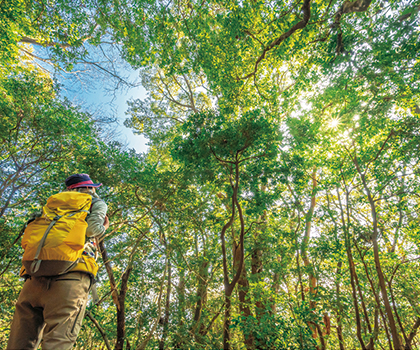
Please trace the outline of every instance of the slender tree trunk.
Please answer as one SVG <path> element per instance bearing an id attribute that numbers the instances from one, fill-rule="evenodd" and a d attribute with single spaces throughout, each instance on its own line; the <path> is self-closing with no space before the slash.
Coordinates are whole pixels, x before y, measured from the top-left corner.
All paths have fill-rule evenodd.
<path id="1" fill-rule="evenodd" d="M 317 323 L 316 322 L 315 326 L 318 331 L 319 337 L 320 338 L 321 350 L 326 350 L 326 345 L 324 336 L 321 328 L 319 324 Z M 318 346 L 317 347 L 318 349 Z"/>
<path id="2" fill-rule="evenodd" d="M 197 298 L 196 306 L 194 314 L 194 323 L 196 323 L 200 322 L 202 311 L 205 305 L 206 301 L 207 289 L 208 267 L 208 261 L 204 260 L 203 260 L 199 268 L 198 283 L 197 290 L 196 294 Z"/>
<path id="3" fill-rule="evenodd" d="M 90 311 L 86 311 L 85 317 L 88 317 L 94 324 L 100 333 L 104 341 L 107 350 L 111 350 L 111 346 L 108 339 L 106 332 L 101 326 L 98 321 L 94 318 Z"/>
<path id="4" fill-rule="evenodd" d="M 191 330 L 195 335 L 196 340 L 199 344 L 201 341 L 201 337 L 203 334 L 205 328 L 204 323 L 205 322 L 202 318 L 202 310 L 205 308 L 207 296 L 207 290 L 208 268 L 208 262 L 204 258 L 199 267 L 199 272 L 197 280 L 197 284 L 196 299 L 197 297 L 196 305 L 194 313 L 193 324 Z"/>
<path id="5" fill-rule="evenodd" d="M 177 325 L 179 330 L 184 330 L 184 321 L 186 312 L 185 309 L 186 302 L 185 299 L 185 270 L 181 268 L 178 271 L 179 280 L 177 288 L 178 297 L 177 314 Z M 186 347 L 184 343 L 184 337 L 176 337 L 176 343 L 174 347 L 176 349 L 182 349 Z"/>
<path id="6" fill-rule="evenodd" d="M 165 311 L 165 315 L 163 321 L 163 328 L 162 337 L 159 343 L 159 350 L 164 350 L 165 346 L 165 342 L 167 337 L 169 324 L 170 309 L 171 287 L 171 266 L 169 258 L 168 260 L 168 274 L 167 289 L 166 296 Z"/>
<path id="7" fill-rule="evenodd" d="M 311 309 L 315 311 L 316 305 L 315 299 L 317 291 L 317 278 L 316 278 L 313 266 L 309 258 L 308 253 L 311 229 L 312 219 L 314 211 L 316 204 L 316 189 L 317 185 L 316 174 L 316 169 L 314 169 L 312 173 L 312 186 L 310 207 L 306 215 L 305 222 L 305 233 L 301 248 L 301 255 L 305 266 L 309 271 L 309 304 Z M 317 325 L 313 322 L 307 322 L 312 332 L 313 339 L 318 339 L 318 329 Z"/>
<path id="8" fill-rule="evenodd" d="M 119 304 L 119 308 L 117 308 L 117 341 L 115 346 L 115 350 L 123 350 L 126 332 L 125 315 L 125 301 L 128 288 L 128 279 L 132 269 L 131 265 L 124 273 L 122 277 L 121 286 L 120 291 L 118 296 Z"/>
<path id="9" fill-rule="evenodd" d="M 339 343 L 340 349 L 341 350 L 345 350 L 342 328 L 342 323 L 341 316 L 343 311 L 343 307 L 341 302 L 340 283 L 339 281 L 341 276 L 341 271 L 342 263 L 340 262 L 339 261 L 336 273 L 337 276 L 336 281 L 336 291 L 338 308 L 336 318 L 337 316 L 337 335 Z"/>
<path id="10" fill-rule="evenodd" d="M 339 343 L 340 350 L 345 350 L 345 346 L 344 345 L 345 343 L 343 338 L 342 327 L 341 323 L 342 323 L 340 314 L 339 316 L 338 314 L 337 317 L 338 324 L 336 328 L 337 330 L 337 336 Z"/>
<path id="11" fill-rule="evenodd" d="M 261 280 L 261 274 L 263 269 L 263 265 L 261 257 L 262 257 L 262 252 L 259 246 L 258 237 L 252 252 L 251 266 L 252 280 L 257 282 Z M 256 298 L 255 304 L 256 318 L 259 323 L 265 311 L 265 306 L 261 298 Z"/>
<path id="12" fill-rule="evenodd" d="M 231 182 L 233 192 L 231 206 L 231 215 L 229 220 L 223 227 L 220 234 L 222 250 L 223 269 L 225 296 L 225 318 L 223 328 L 223 349 L 230 349 L 230 327 L 231 319 L 230 321 L 231 309 L 231 295 L 240 277 L 244 264 L 244 243 L 245 229 L 243 213 L 237 197 L 239 185 L 239 161 L 237 160 L 234 171 L 235 176 L 235 180 Z M 234 258 L 236 260 L 233 265 L 238 267 L 234 272 L 234 276 L 231 282 L 230 281 L 227 259 L 226 249 L 225 234 L 227 229 L 232 226 L 235 218 L 236 211 L 237 209 L 240 225 L 240 236 Z"/>
<path id="13" fill-rule="evenodd" d="M 373 331 L 374 336 L 374 340 L 376 341 L 378 337 L 379 331 L 379 312 L 378 308 L 375 308 L 374 319 L 374 333 Z"/>
<path id="14" fill-rule="evenodd" d="M 342 223 L 342 228 L 344 233 L 345 239 L 345 245 L 350 274 L 350 279 L 352 290 L 352 296 L 356 319 L 356 334 L 360 344 L 361 344 L 362 350 L 366 350 L 366 346 L 363 340 L 361 333 L 361 321 L 358 303 L 355 282 L 355 278 L 356 272 L 354 266 L 353 258 L 352 254 L 348 229 L 344 216 L 344 210 L 342 206 L 341 199 L 339 191 L 337 186 L 337 196 L 339 203 L 340 210 Z"/>
<path id="15" fill-rule="evenodd" d="M 243 330 L 247 330 L 247 324 L 253 317 L 252 313 L 250 309 L 250 305 L 251 301 L 248 295 L 249 289 L 249 283 L 247 277 L 246 270 L 244 265 L 242 269 L 242 272 L 238 281 L 239 307 L 242 318 L 243 316 L 246 320 Z M 255 347 L 255 341 L 252 332 L 243 332 L 244 342 L 247 350 L 253 350 Z M 240 257 L 239 247 L 235 247 L 235 261 L 236 265 L 238 264 Z M 237 266 L 234 269 L 236 270 Z"/>
<path id="16" fill-rule="evenodd" d="M 179 326 L 183 326 L 183 321 L 185 317 L 185 274 L 184 269 L 180 269 L 179 273 L 178 294 L 178 302 L 179 300 L 178 307 L 178 322 Z"/>
<path id="17" fill-rule="evenodd" d="M 357 287 L 358 294 L 360 298 L 362 309 L 366 324 L 368 328 L 369 333 L 372 334 L 372 330 L 366 306 L 361 288 L 356 271 L 354 270 L 354 275 L 355 283 Z M 373 350 L 374 348 L 373 336 L 372 335 L 369 341 L 369 346 L 368 344 L 367 349 Z"/>
<path id="18" fill-rule="evenodd" d="M 399 350 L 402 348 L 391 307 L 388 296 L 387 291 L 385 279 L 382 269 L 380 261 L 379 252 L 378 237 L 379 235 L 378 230 L 378 226 L 376 206 L 375 201 L 374 201 L 369 188 L 367 185 L 366 179 L 364 174 L 360 168 L 356 157 L 354 157 L 353 160 L 359 174 L 371 208 L 372 226 L 373 231 L 372 240 L 374 255 L 375 266 L 379 282 L 381 293 L 385 308 L 391 332 L 393 345 L 395 350 Z"/>
<path id="19" fill-rule="evenodd" d="M 267 218 L 266 211 L 259 217 L 259 223 L 256 230 L 254 246 L 252 252 L 251 267 L 252 281 L 257 282 L 261 282 L 261 276 L 263 269 L 261 241 L 260 235 L 266 230 L 267 222 Z M 261 330 L 261 319 L 266 311 L 266 306 L 264 302 L 264 298 L 257 295 L 255 302 L 255 309 L 256 317 L 258 324 L 258 326 Z M 267 190 L 266 186 L 261 186 L 260 191 L 264 194 Z"/>
<path id="20" fill-rule="evenodd" d="M 277 272 L 273 274 L 273 288 L 275 295 L 279 295 L 278 294 L 280 290 L 280 286 L 279 284 L 280 276 Z M 274 298 L 270 298 L 271 306 L 271 312 L 274 316 L 276 314 L 277 310 L 276 301 Z"/>
<path id="21" fill-rule="evenodd" d="M 139 242 L 142 237 L 140 237 L 136 242 L 131 252 L 127 267 L 122 276 L 121 280 L 121 284 L 120 291 L 118 291 L 116 283 L 115 278 L 103 241 L 96 240 L 98 246 L 100 250 L 108 276 L 110 283 L 111 291 L 111 295 L 114 303 L 116 307 L 117 323 L 117 338 L 115 346 L 115 350 L 123 350 L 124 346 L 126 332 L 125 325 L 125 301 L 128 289 L 128 280 L 132 270 L 133 258 L 138 246 Z"/>
<path id="22" fill-rule="evenodd" d="M 417 332 L 417 330 L 420 326 L 420 317 L 418 317 L 408 337 L 404 350 L 412 350 L 411 344 Z"/>
<path id="23" fill-rule="evenodd" d="M 226 293 L 225 294 L 225 311 L 224 315 L 223 334 L 223 349 L 226 350 L 230 350 L 230 332 L 229 330 L 231 322 L 231 304 L 230 297 L 231 296 Z"/>
<path id="24" fill-rule="evenodd" d="M 258 237 L 257 236 L 256 240 L 252 254 L 251 264 L 252 280 L 255 282 L 260 282 L 263 269 L 262 254 L 262 250 L 260 249 L 260 245 Z M 266 304 L 262 296 L 256 295 L 255 298 L 255 310 L 256 318 L 258 325 L 258 329 L 263 329 L 264 325 L 261 322 L 262 318 L 266 312 Z M 260 341 L 258 341 L 257 349 L 261 349 L 263 348 L 262 344 L 264 340 L 256 338 Z M 277 292 L 279 287 L 277 285 Z M 261 220 L 265 220 L 264 218 Z"/>
<path id="25" fill-rule="evenodd" d="M 121 318 L 122 315 L 119 294 L 118 292 L 114 274 L 109 260 L 105 246 L 103 241 L 99 241 L 97 240 L 104 263 L 108 276 L 110 282 L 111 294 L 114 303 L 116 307 L 117 319 L 117 340 L 115 345 L 115 349 L 118 350 L 123 348 L 125 327 Z M 123 329 L 120 328 L 123 327 Z"/>
<path id="26" fill-rule="evenodd" d="M 392 344 L 391 337 L 389 333 L 389 330 L 387 325 L 385 316 L 381 308 L 381 304 L 379 296 L 376 290 L 373 282 L 371 277 L 370 276 L 367 264 L 366 263 L 363 256 L 358 248 L 357 244 L 356 243 L 356 247 L 359 253 L 359 255 L 365 270 L 365 274 L 369 282 L 371 289 L 372 292 L 374 296 L 377 307 L 375 311 L 379 310 L 384 326 L 385 332 L 388 340 L 389 348 L 392 349 Z"/>

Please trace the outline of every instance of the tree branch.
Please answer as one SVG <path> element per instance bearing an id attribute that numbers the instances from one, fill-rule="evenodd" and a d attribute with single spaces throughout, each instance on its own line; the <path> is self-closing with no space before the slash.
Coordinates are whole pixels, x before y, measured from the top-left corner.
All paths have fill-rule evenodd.
<path id="1" fill-rule="evenodd" d="M 302 8 L 304 15 L 302 20 L 297 23 L 288 31 L 284 33 L 279 37 L 273 41 L 263 49 L 263 51 L 257 60 L 255 64 L 254 71 L 243 77 L 239 78 L 241 80 L 245 80 L 255 75 L 258 69 L 259 64 L 265 57 L 268 51 L 281 44 L 285 40 L 290 37 L 293 33 L 300 29 L 305 28 L 310 18 L 310 0 L 304 0 Z"/>
<path id="2" fill-rule="evenodd" d="M 107 337 L 106 333 L 97 320 L 92 316 L 91 312 L 87 310 L 85 316 L 85 317 L 87 316 L 92 322 L 96 327 L 100 333 L 103 339 L 108 350 L 111 350 L 111 346 Z"/>

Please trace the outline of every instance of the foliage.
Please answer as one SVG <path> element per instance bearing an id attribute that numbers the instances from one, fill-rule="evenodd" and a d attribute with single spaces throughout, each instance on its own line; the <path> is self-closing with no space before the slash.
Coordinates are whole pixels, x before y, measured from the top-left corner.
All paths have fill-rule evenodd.
<path id="1" fill-rule="evenodd" d="M 0 97 L 1 257 L 2 339 L 4 344 L 20 283 L 16 276 L 21 252 L 17 235 L 25 217 L 59 188 L 66 175 L 83 171 L 105 184 L 100 194 L 108 204 L 111 225 L 101 245 L 102 259 L 98 287 L 101 302 L 90 306 L 76 349 L 165 349 L 333 349 L 360 348 L 414 349 L 418 347 L 420 322 L 418 299 L 420 246 L 419 223 L 419 1 L 317 1 L 172 1 L 123 0 L 91 2 L 36 2 L 15 0 L 1 3 Z M 98 124 L 89 115 L 62 98 L 51 78 L 26 60 L 18 62 L 23 50 L 29 50 L 30 38 L 50 50 L 51 58 L 68 69 L 86 54 L 84 43 L 99 45 L 108 38 L 118 44 L 123 59 L 138 70 L 149 97 L 129 102 L 127 125 L 150 139 L 150 151 L 143 157 L 123 148 L 117 141 L 103 142 Z"/>

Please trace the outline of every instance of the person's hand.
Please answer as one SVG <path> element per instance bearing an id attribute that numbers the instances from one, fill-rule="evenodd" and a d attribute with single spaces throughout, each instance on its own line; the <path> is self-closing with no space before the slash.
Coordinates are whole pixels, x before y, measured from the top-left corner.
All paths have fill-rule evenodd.
<path id="1" fill-rule="evenodd" d="M 109 220 L 108 216 L 105 216 L 105 219 L 103 225 L 107 231 L 108 227 L 109 229 Z"/>

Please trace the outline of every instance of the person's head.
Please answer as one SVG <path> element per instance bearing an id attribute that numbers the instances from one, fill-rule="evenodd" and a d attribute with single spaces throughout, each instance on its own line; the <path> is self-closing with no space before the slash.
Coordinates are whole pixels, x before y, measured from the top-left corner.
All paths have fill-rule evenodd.
<path id="1" fill-rule="evenodd" d="M 92 194 L 96 193 L 96 188 L 102 185 L 102 183 L 96 184 L 91 180 L 88 174 L 74 174 L 69 177 L 65 180 L 65 184 L 67 188 L 67 190 L 71 191 L 75 191 Z"/>

